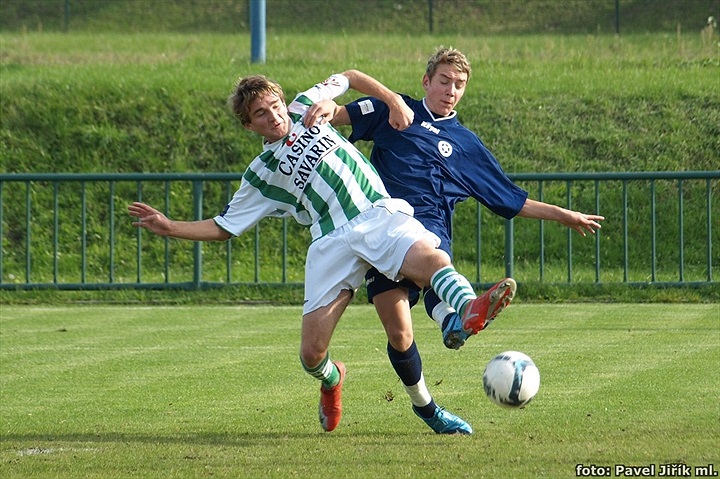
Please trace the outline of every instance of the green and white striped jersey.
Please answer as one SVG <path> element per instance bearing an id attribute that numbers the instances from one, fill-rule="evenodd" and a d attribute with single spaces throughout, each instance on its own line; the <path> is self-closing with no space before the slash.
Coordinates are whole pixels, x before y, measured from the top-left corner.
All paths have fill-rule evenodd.
<path id="1" fill-rule="evenodd" d="M 312 104 L 324 99 L 333 99 L 345 93 L 349 86 L 347 78 L 341 75 L 333 75 L 325 81 L 298 95 L 287 108 L 292 124 L 288 136 L 271 144 L 264 144 L 263 152 L 253 160 L 245 172 L 240 187 L 222 213 L 213 219 L 220 227 L 237 236 L 254 226 L 264 217 L 293 217 L 300 224 L 309 226 L 313 241 L 341 226 L 370 207 L 375 202 L 389 196 L 377 172 L 368 160 L 336 130 L 327 123 L 306 128 L 301 119 Z"/>

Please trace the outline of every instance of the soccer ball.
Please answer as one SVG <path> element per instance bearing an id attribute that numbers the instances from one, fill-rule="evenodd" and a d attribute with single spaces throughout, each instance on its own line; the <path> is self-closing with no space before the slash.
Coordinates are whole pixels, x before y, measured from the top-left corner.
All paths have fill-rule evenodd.
<path id="1" fill-rule="evenodd" d="M 506 351 L 495 356 L 487 365 L 483 374 L 483 387 L 488 398 L 497 405 L 510 408 L 524 408 L 539 391 L 540 379 L 539 371 L 532 359 L 523 353 L 516 351 Z"/>

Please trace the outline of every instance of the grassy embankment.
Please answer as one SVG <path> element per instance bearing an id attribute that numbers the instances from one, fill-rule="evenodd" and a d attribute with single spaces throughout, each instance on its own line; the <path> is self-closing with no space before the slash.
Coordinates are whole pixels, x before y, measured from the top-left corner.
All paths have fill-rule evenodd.
<path id="1" fill-rule="evenodd" d="M 485 141 L 508 172 L 665 171 L 717 169 L 720 146 L 720 65 L 715 44 L 708 44 L 699 33 L 623 36 L 585 35 L 466 38 L 454 36 L 414 38 L 408 49 L 405 36 L 357 36 L 328 43 L 323 35 L 276 35 L 268 39 L 268 61 L 263 66 L 249 63 L 249 39 L 230 35 L 184 35 L 168 34 L 106 35 L 2 34 L 0 172 L 241 172 L 258 150 L 259 139 L 238 127 L 223 104 L 236 77 L 256 71 L 281 80 L 289 96 L 331 73 L 354 67 L 375 75 L 397 91 L 422 96 L 420 80 L 426 58 L 438 44 L 454 45 L 467 53 L 474 66 L 473 77 L 459 110 L 462 121 Z M 661 274 L 672 278 L 677 269 L 677 186 L 658 182 L 658 234 Z M 615 281 L 622 261 L 620 183 L 603 184 L 601 212 L 607 217 L 602 235 L 604 264 L 609 279 Z M 648 186 L 630 187 L 630 255 L 636 281 L 648 275 Z M 4 274 L 22 270 L 24 239 L 17 227 L 24 224 L 24 198 L 19 190 L 4 191 Z M 123 206 L 135 198 L 135 185 L 118 184 L 116 198 L 119 277 L 133 276 L 134 235 Z M 516 265 L 529 283 L 537 273 L 537 223 L 520 219 L 516 223 Z M 107 193 L 87 187 L 91 205 L 87 228 L 97 244 L 91 244 L 90 271 L 102 277 L 106 269 L 103 213 L 91 210 Z M 689 275 L 703 279 L 705 260 L 701 238 L 703 219 L 694 213 L 685 220 L 686 259 Z M 488 278 L 501 274 L 502 224 L 485 214 L 482 252 Z M 475 216 L 475 205 L 469 201 L 457 210 L 455 254 L 460 265 L 474 257 L 474 232 L 462 226 Z M 35 269 L 48 271 L 51 259 L 47 254 L 50 212 L 33 211 Z M 278 227 L 267 221 L 261 247 L 262 267 L 268 281 L 277 280 Z M 301 281 L 306 234 L 292 229 L 290 281 Z M 61 223 L 61 238 L 77 238 L 77 198 L 68 195 Z M 251 276 L 252 234 L 234 242 L 240 277 Z M 563 256 L 566 231 L 555 225 L 546 226 L 549 259 Z M 686 183 L 686 212 L 704 210 L 704 182 Z M 182 186 L 174 192 L 171 213 L 176 218 L 190 218 L 191 205 Z M 225 202 L 220 186 L 207 194 L 205 213 L 214 214 Z M 592 211 L 595 205 L 587 187 L 575 191 L 574 208 Z M 564 185 L 548 185 L 543 192 L 546 201 L 565 204 Z M 579 257 L 591 256 L 593 241 L 576 237 L 573 243 Z M 149 258 L 161 258 L 164 243 L 148 238 Z M 189 245 L 172 244 L 178 265 L 188 256 Z M 77 252 L 64 251 L 68 275 L 77 267 Z M 563 266 L 548 263 L 548 274 L 562 282 Z M 145 189 L 145 199 L 159 203 L 163 190 Z M 589 274 L 593 266 L 576 260 L 578 275 Z M 222 255 L 224 248 L 207 245 L 205 256 Z M 713 211 L 720 209 L 717 184 L 713 184 Z M 32 201 L 47 205 L 49 197 L 41 193 Z M 526 184 L 532 195 L 537 195 L 536 185 Z M 553 288 L 548 294 L 554 298 L 562 288 Z M 591 293 L 582 289 L 568 297 Z"/>

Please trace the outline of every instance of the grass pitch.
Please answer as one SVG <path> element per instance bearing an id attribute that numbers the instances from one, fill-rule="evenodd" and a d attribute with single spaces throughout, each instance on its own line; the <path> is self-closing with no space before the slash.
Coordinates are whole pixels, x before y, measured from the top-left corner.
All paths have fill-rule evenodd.
<path id="1" fill-rule="evenodd" d="M 720 469 L 720 305 L 613 304 L 513 305 L 486 331 L 471 339 L 461 351 L 445 350 L 436 327 L 419 307 L 414 310 L 416 337 L 424 362 L 426 380 L 437 402 L 465 418 L 476 430 L 471 437 L 436 436 L 411 412 L 409 400 L 386 358 L 384 333 L 372 308 L 358 304 L 350 307 L 335 333 L 331 354 L 348 365 L 343 421 L 334 433 L 323 433 L 317 419 L 318 383 L 302 372 L 298 359 L 300 308 L 263 306 L 199 307 L 64 306 L 60 307 L 1 306 L 0 317 L 0 478 L 263 478 L 484 477 L 492 478 L 575 477 L 578 465 L 614 468 L 616 464 L 643 466 L 676 463 Z M 508 348 L 522 351 L 533 357 L 541 372 L 541 389 L 534 401 L 524 410 L 504 410 L 488 402 L 482 391 L 482 369 L 491 356 Z"/>

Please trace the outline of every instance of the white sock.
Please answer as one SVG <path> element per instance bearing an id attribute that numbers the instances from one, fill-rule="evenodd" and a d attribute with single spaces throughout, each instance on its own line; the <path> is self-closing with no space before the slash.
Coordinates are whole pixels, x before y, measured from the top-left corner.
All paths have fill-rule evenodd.
<path id="1" fill-rule="evenodd" d="M 444 302 L 440 302 L 432 309 L 432 318 L 440 327 L 442 330 L 444 320 L 448 315 L 455 312 L 455 309 L 450 306 Z"/>
<path id="2" fill-rule="evenodd" d="M 413 405 L 417 407 L 422 407 L 428 405 L 432 401 L 432 397 L 429 392 L 426 386 L 424 379 L 424 375 L 422 373 L 420 379 L 417 384 L 410 386 L 404 385 L 405 389 L 410 398 Z"/>

